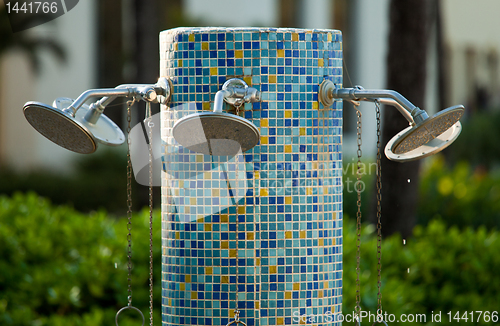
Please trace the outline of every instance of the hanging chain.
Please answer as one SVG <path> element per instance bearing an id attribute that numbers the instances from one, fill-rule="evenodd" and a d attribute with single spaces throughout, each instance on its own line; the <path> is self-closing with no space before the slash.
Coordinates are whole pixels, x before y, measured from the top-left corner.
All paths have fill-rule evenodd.
<path id="1" fill-rule="evenodd" d="M 127 163 L 127 220 L 128 218 L 127 228 L 128 232 L 127 237 L 128 246 L 127 251 L 128 262 L 127 263 L 128 275 L 127 280 L 128 304 L 129 308 L 132 304 L 132 289 L 131 284 L 132 262 L 132 252 L 131 248 L 132 242 L 132 182 L 132 169 L 130 149 L 131 142 L 128 136 Z M 135 99 L 131 101 L 127 101 L 127 135 L 130 135 L 131 127 L 131 108 L 135 103 Z"/>
<path id="2" fill-rule="evenodd" d="M 153 142 L 153 130 L 154 124 L 152 120 L 151 107 L 151 103 L 146 101 L 146 117 L 148 121 L 149 133 L 149 199 L 149 299 L 150 321 L 150 326 L 153 326 Z"/>
<path id="3" fill-rule="evenodd" d="M 238 160 L 239 158 L 237 153 L 234 158 L 236 164 L 235 168 L 236 176 L 236 193 L 233 190 L 233 199 L 236 194 L 236 252 L 236 298 L 235 317 L 235 321 L 238 322 L 239 320 L 239 316 L 240 312 L 238 308 L 239 290 L 238 282 L 239 280 L 239 252 L 238 254 L 239 248 L 239 203 L 238 199 L 239 181 L 239 177 Z M 240 108 L 243 103 L 244 102 L 240 102 L 235 105 L 236 111 L 236 115 L 239 115 Z"/>
<path id="4" fill-rule="evenodd" d="M 361 207 L 361 193 L 362 189 L 361 178 L 361 162 L 362 152 L 361 148 L 362 142 L 362 115 L 359 109 L 354 106 L 356 110 L 357 120 L 357 181 L 356 185 L 357 199 L 357 215 L 356 230 L 357 242 L 356 265 L 356 305 L 355 309 L 358 325 L 360 321 L 359 319 L 361 310 L 360 305 L 361 299 L 360 276 L 360 261 L 361 257 L 360 253 L 361 239 L 361 220 L 362 216 Z"/>
<path id="5" fill-rule="evenodd" d="M 131 129 L 131 107 L 135 104 L 136 100 L 135 97 L 132 101 L 127 101 L 127 142 L 128 146 L 127 151 L 127 220 L 128 218 L 127 227 L 128 232 L 127 237 L 128 246 L 127 249 L 127 255 L 128 259 L 127 264 L 128 273 L 127 280 L 128 304 L 117 312 L 115 319 L 116 326 L 118 326 L 119 319 L 119 315 L 126 310 L 134 310 L 142 317 L 142 325 L 144 325 L 144 316 L 140 310 L 132 305 L 132 276 L 132 249 L 131 251 L 132 243 L 132 169 L 130 149 L 131 143 L 130 137 L 129 137 Z"/>
<path id="6" fill-rule="evenodd" d="M 238 160 L 239 158 L 237 153 L 235 157 L 236 168 L 235 166 L 236 176 L 236 193 L 233 190 L 233 199 L 236 194 L 236 297 L 235 317 L 235 321 L 239 321 L 239 313 L 240 313 L 238 305 L 239 295 L 239 233 L 239 202 L 238 198 L 239 182 L 239 177 Z M 238 106 L 237 111 L 238 115 L 239 108 Z"/>
<path id="7" fill-rule="evenodd" d="M 234 105 L 236 111 L 235 114 L 238 115 L 239 115 L 241 106 L 245 103 L 241 100 L 237 101 L 236 102 Z"/>
<path id="8" fill-rule="evenodd" d="M 239 156 L 237 153 L 234 157 L 236 166 L 235 167 L 236 181 L 235 179 L 236 189 L 232 190 L 233 196 L 233 200 L 235 197 L 236 213 L 236 294 L 234 316 L 234 320 L 227 324 L 227 326 L 234 324 L 240 324 L 246 326 L 244 322 L 239 319 L 240 312 L 238 307 L 239 289 L 239 235 L 239 203 L 238 192 L 240 184 L 239 175 Z M 243 101 L 239 101 L 234 104 L 236 111 L 236 115 L 239 115 L 240 108 L 243 104 Z"/>
<path id="9" fill-rule="evenodd" d="M 382 195 L 381 192 L 382 187 L 381 172 L 381 126 L 380 107 L 378 101 L 375 101 L 376 109 L 377 131 L 377 162 L 376 166 L 377 170 L 376 177 L 377 199 L 377 210 L 376 214 L 377 218 L 377 256 L 378 264 L 377 268 L 378 272 L 377 286 L 378 290 L 377 297 L 377 317 L 382 314 L 382 304 L 381 281 L 381 275 L 382 265 L 381 261 L 382 237 L 381 210 Z"/>

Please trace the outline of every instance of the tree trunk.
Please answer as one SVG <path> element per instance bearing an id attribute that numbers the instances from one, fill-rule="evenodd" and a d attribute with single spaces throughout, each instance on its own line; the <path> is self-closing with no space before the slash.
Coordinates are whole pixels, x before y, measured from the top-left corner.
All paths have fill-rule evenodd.
<path id="1" fill-rule="evenodd" d="M 160 10 L 160 0 L 134 0 L 135 29 L 134 48 L 134 63 L 136 67 L 135 72 L 134 83 L 143 84 L 153 84 L 157 82 L 159 75 L 159 38 L 160 28 L 159 24 L 160 20 L 163 16 Z M 141 101 L 134 106 L 132 122 L 142 121 L 145 117 L 145 103 Z M 140 204 L 146 204 L 148 197 L 148 187 L 137 187 Z M 154 202 L 159 204 L 160 198 L 160 193 L 159 189 L 154 189 Z M 159 112 L 159 104 L 152 104 L 152 113 L 153 115 Z"/>
<path id="2" fill-rule="evenodd" d="M 424 103 L 426 75 L 427 33 L 426 27 L 428 19 L 427 0 L 390 0 L 390 26 L 387 73 L 387 85 L 388 89 L 396 90 L 417 106 L 421 108 Z M 410 236 L 416 223 L 416 209 L 418 198 L 419 171 L 420 161 L 404 163 L 391 162 L 382 154 L 382 214 L 383 236 L 398 232 L 404 237 Z M 391 107 L 385 107 L 383 117 L 382 144 L 386 144 L 390 139 L 403 129 L 407 127 L 408 123 L 398 111 Z"/>
<path id="3" fill-rule="evenodd" d="M 136 41 L 135 48 L 136 52 L 135 57 L 135 62 L 137 66 L 136 74 L 136 82 L 149 84 L 157 81 L 159 74 L 159 15 L 159 6 L 157 0 L 135 0 L 136 34 L 135 43 Z"/>
<path id="4" fill-rule="evenodd" d="M 98 41 L 99 45 L 97 54 L 98 58 L 98 88 L 114 88 L 124 82 L 122 72 L 125 59 L 123 51 L 122 26 L 122 16 L 116 13 L 120 13 L 122 9 L 121 0 L 104 0 L 98 2 Z M 121 110 L 111 110 L 105 110 L 105 114 L 120 126 L 122 126 L 121 122 L 123 114 Z"/>

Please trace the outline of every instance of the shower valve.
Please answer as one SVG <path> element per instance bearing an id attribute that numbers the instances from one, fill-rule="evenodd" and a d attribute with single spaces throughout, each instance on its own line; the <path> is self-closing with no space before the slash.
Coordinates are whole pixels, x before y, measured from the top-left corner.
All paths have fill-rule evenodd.
<path id="1" fill-rule="evenodd" d="M 224 92 L 224 101 L 232 105 L 240 105 L 244 103 L 250 103 L 257 102 L 261 100 L 260 96 L 260 92 L 256 89 L 247 85 L 246 82 L 241 79 L 233 78 L 228 80 L 224 83 L 222 88 L 222 92 Z"/>

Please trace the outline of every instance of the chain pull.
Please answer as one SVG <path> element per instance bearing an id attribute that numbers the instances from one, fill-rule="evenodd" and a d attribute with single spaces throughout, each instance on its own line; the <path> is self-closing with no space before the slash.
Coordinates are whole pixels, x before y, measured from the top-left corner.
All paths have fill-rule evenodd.
<path id="1" fill-rule="evenodd" d="M 127 266 L 128 273 L 127 278 L 127 298 L 128 304 L 117 312 L 115 319 L 116 326 L 119 326 L 119 315 L 126 310 L 132 310 L 137 312 L 141 317 L 143 326 L 145 321 L 143 313 L 137 308 L 132 305 L 132 284 L 131 286 L 132 278 L 132 169 L 130 149 L 131 143 L 130 137 L 128 137 L 127 162 L 127 231 L 128 229 L 127 238 L 127 259 L 128 257 Z M 129 135 L 131 130 L 131 107 L 135 104 L 136 100 L 134 99 L 127 102 L 127 135 Z"/>
<path id="2" fill-rule="evenodd" d="M 240 100 L 236 100 L 236 103 L 235 101 L 234 105 L 236 112 L 236 113 L 234 114 L 239 115 L 241 106 L 245 103 L 243 101 L 239 99 Z"/>
<path id="3" fill-rule="evenodd" d="M 128 274 L 127 281 L 128 303 L 128 307 L 132 306 L 132 292 L 131 283 L 132 261 L 132 253 L 131 249 L 132 239 L 132 169 L 130 149 L 131 145 L 131 140 L 128 136 L 127 163 L 127 221 L 128 219 L 127 226 L 128 233 L 127 236 L 127 241 L 128 245 L 127 250 L 127 254 L 128 260 L 127 264 Z M 127 135 L 129 135 L 131 130 L 131 108 L 135 103 L 135 99 L 127 102 Z"/>
<path id="4" fill-rule="evenodd" d="M 232 191 L 233 200 L 235 201 L 236 211 L 236 257 L 236 292 L 234 316 L 234 320 L 230 322 L 225 326 L 236 324 L 240 324 L 246 326 L 244 322 L 239 319 L 240 312 L 238 308 L 239 288 L 238 284 L 239 280 L 239 234 L 238 236 L 239 228 L 239 202 L 238 197 L 240 184 L 239 173 L 239 161 L 240 155 L 235 155 L 234 158 L 236 166 L 235 167 L 235 175 L 236 175 L 234 183 L 236 189 L 231 189 Z M 238 114 L 240 105 L 235 105 L 236 109 L 236 114 Z"/>
<path id="5" fill-rule="evenodd" d="M 357 173 L 356 171 L 357 179 L 356 185 L 357 199 L 357 207 L 356 234 L 357 240 L 356 265 L 356 303 L 355 310 L 357 322 L 359 323 L 360 314 L 361 310 L 360 306 L 361 300 L 360 275 L 360 261 L 361 257 L 360 253 L 361 239 L 361 221 L 362 217 L 361 206 L 361 193 L 362 189 L 361 184 L 361 163 L 362 151 L 361 147 L 362 143 L 362 114 L 360 110 L 354 105 L 354 109 L 356 110 L 357 120 Z"/>
<path id="6" fill-rule="evenodd" d="M 376 164 L 377 170 L 376 176 L 377 202 L 377 210 L 376 214 L 377 218 L 377 258 L 378 264 L 377 269 L 378 273 L 377 278 L 377 286 L 378 290 L 377 297 L 377 316 L 381 316 L 383 311 L 382 308 L 381 277 L 382 265 L 381 261 L 382 249 L 382 235 L 381 212 L 381 208 L 382 196 L 381 191 L 382 187 L 381 170 L 381 124 L 380 105 L 378 101 L 375 101 L 376 109 L 377 131 L 377 160 Z"/>
<path id="7" fill-rule="evenodd" d="M 235 324 L 240 324 L 244 326 L 247 326 L 246 323 L 245 323 L 239 319 L 239 317 L 240 311 L 236 308 L 234 312 L 235 314 L 234 320 L 227 324 L 226 326 L 229 326 Z"/>
<path id="8" fill-rule="evenodd" d="M 154 124 L 152 120 L 151 106 L 151 102 L 146 102 L 146 118 L 149 129 L 149 171 L 149 299 L 150 321 L 150 326 L 153 326 L 153 143 L 152 145 L 153 137 L 153 130 Z"/>

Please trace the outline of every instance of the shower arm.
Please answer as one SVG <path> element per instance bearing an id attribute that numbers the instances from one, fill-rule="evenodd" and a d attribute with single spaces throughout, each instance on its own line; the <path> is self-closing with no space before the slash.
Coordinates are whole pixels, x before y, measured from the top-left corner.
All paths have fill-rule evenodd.
<path id="1" fill-rule="evenodd" d="M 350 101 L 375 101 L 396 107 L 401 114 L 406 118 L 411 125 L 417 125 L 429 117 L 426 111 L 422 110 L 414 105 L 398 92 L 391 90 L 366 90 L 360 86 L 356 86 L 353 88 L 335 88 L 335 85 L 330 80 L 326 80 L 320 85 L 319 94 L 319 99 L 322 104 L 329 107 L 333 102 L 334 99 L 342 99 Z"/>
<path id="2" fill-rule="evenodd" d="M 120 85 L 113 89 L 98 89 L 88 90 L 83 93 L 67 108 L 63 110 L 74 117 L 77 110 L 91 97 L 98 97 L 105 96 L 96 102 L 90 105 L 90 109 L 85 116 L 85 120 L 94 124 L 96 123 L 106 107 L 108 105 L 114 100 L 119 97 L 131 97 L 148 102 L 152 102 L 166 104 L 170 97 L 171 92 L 169 83 L 166 78 L 162 77 L 156 84 L 126 84 Z"/>
<path id="3" fill-rule="evenodd" d="M 109 97 L 113 96 L 114 98 L 122 96 L 125 97 L 129 97 L 133 93 L 133 89 L 129 88 L 117 89 L 119 88 L 108 89 L 94 89 L 88 90 L 84 92 L 68 107 L 62 110 L 64 112 L 71 115 L 73 117 L 75 117 L 76 112 L 89 98 L 94 97 L 106 96 Z"/>

